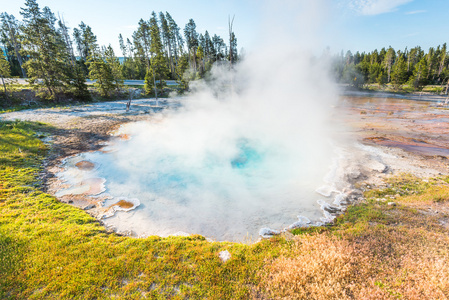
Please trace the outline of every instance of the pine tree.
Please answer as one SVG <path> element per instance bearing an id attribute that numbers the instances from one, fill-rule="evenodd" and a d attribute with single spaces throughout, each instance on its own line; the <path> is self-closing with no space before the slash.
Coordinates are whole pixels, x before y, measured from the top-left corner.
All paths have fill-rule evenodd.
<path id="1" fill-rule="evenodd" d="M 198 34 L 196 31 L 196 25 L 193 19 L 190 19 L 188 23 L 186 25 L 184 30 L 184 34 L 187 45 L 189 56 L 189 63 L 192 69 L 196 72 L 197 68 L 196 63 L 196 53 L 198 45 Z"/>
<path id="2" fill-rule="evenodd" d="M 179 27 L 168 12 L 166 12 L 166 18 L 168 22 L 170 30 L 170 40 L 172 44 L 173 49 L 176 62 L 177 65 L 179 57 L 180 56 L 184 53 L 184 41 L 180 32 L 180 28 Z"/>
<path id="3" fill-rule="evenodd" d="M 110 97 L 111 93 L 116 87 L 115 80 L 110 67 L 105 61 L 103 53 L 98 53 L 88 57 L 88 61 L 89 75 L 90 79 L 96 81 L 94 86 L 98 88 L 101 96 L 106 97 Z"/>
<path id="4" fill-rule="evenodd" d="M 186 55 L 182 55 L 179 59 L 177 64 L 176 71 L 178 78 L 177 82 L 179 87 L 180 87 L 181 91 L 183 91 L 187 90 L 188 86 L 189 79 L 187 74 L 186 73 L 189 67 L 188 63 L 188 59 Z"/>
<path id="5" fill-rule="evenodd" d="M 70 80 L 67 76 L 67 64 L 70 59 L 63 37 L 58 33 L 55 27 L 56 18 L 49 8 L 45 7 L 41 10 L 35 0 L 27 0 L 25 4 L 26 8 L 21 8 L 21 13 L 23 17 L 24 26 L 22 26 L 23 36 L 23 43 L 22 54 L 29 59 L 23 64 L 31 83 L 41 84 L 38 80 L 42 80 L 42 84 L 49 94 L 45 96 L 49 99 L 56 100 L 58 92 L 64 92 L 66 85 Z"/>
<path id="6" fill-rule="evenodd" d="M 233 31 L 233 24 L 234 18 L 233 16 L 232 21 L 229 21 L 229 60 L 231 65 L 231 67 L 233 63 L 237 61 L 237 56 L 238 58 L 237 51 L 237 40 Z"/>
<path id="7" fill-rule="evenodd" d="M 23 78 L 26 78 L 26 73 L 23 67 L 23 59 L 20 53 L 21 49 L 20 36 L 20 31 L 18 23 L 14 16 L 8 14 L 5 12 L 0 15 L 1 23 L 0 31 L 1 39 L 2 43 L 6 46 L 7 53 L 9 49 L 13 49 L 15 58 L 16 59 L 20 69 L 20 72 Z M 12 59 L 8 60 L 12 63 Z"/>
<path id="8" fill-rule="evenodd" d="M 390 46 L 388 50 L 385 55 L 385 67 L 387 71 L 387 82 L 390 82 L 391 80 L 391 70 L 395 57 L 395 53 L 394 49 Z"/>
<path id="9" fill-rule="evenodd" d="M 8 98 L 8 96 L 6 87 L 5 78 L 9 78 L 11 76 L 10 71 L 10 66 L 4 55 L 0 47 L 0 75 L 2 82 L 2 84 L 4 89 L 4 93 L 7 100 Z"/>
<path id="10" fill-rule="evenodd" d="M 114 51 L 111 45 L 110 45 L 105 49 L 104 50 L 104 58 L 106 62 L 111 70 L 111 72 L 116 90 L 119 91 L 123 86 L 122 65 L 121 65 L 119 60 L 115 55 Z"/>
<path id="11" fill-rule="evenodd" d="M 150 28 L 147 22 L 146 22 L 142 19 L 141 19 L 138 24 L 139 26 L 136 32 L 134 32 L 133 37 L 135 47 L 137 52 L 147 69 L 150 67 L 150 49 L 151 45 Z"/>
<path id="12" fill-rule="evenodd" d="M 407 79 L 407 63 L 406 63 L 403 55 L 401 55 L 397 60 L 394 65 L 392 70 L 391 79 L 392 83 L 397 87 L 405 83 L 406 83 Z"/>
<path id="13" fill-rule="evenodd" d="M 199 62 L 199 73 L 198 71 L 199 78 L 202 78 L 204 76 L 205 70 L 205 56 L 204 52 L 203 47 L 202 45 L 199 45 L 196 52 L 196 56 Z"/>
<path id="14" fill-rule="evenodd" d="M 427 84 L 428 72 L 427 58 L 423 57 L 415 66 L 414 70 L 413 75 L 410 79 L 410 83 L 414 88 L 419 89 L 426 84 Z"/>
<path id="15" fill-rule="evenodd" d="M 225 57 L 224 50 L 226 47 L 226 46 L 222 38 L 221 37 L 214 34 L 213 38 L 212 36 L 213 51 L 214 61 L 216 61 L 223 60 Z"/>
<path id="16" fill-rule="evenodd" d="M 156 99 L 158 94 L 157 87 L 162 92 L 166 84 L 165 80 L 167 79 L 168 70 L 166 61 L 163 52 L 163 46 L 161 40 L 160 30 L 158 26 L 157 19 L 155 12 L 153 12 L 149 22 L 149 27 L 151 39 L 150 54 L 151 52 L 151 64 L 150 68 L 153 74 L 155 83 L 155 93 Z M 158 81 L 156 85 L 156 80 Z"/>
<path id="17" fill-rule="evenodd" d="M 164 13 L 160 12 L 159 14 L 160 24 L 161 24 L 160 28 L 162 40 L 162 43 L 164 47 L 164 51 L 169 70 L 172 75 L 171 77 L 174 78 L 174 60 L 172 56 L 172 49 L 171 38 L 170 27 L 168 21 L 165 16 Z"/>
<path id="18" fill-rule="evenodd" d="M 116 80 L 114 77 L 113 71 L 110 65 L 106 61 L 106 54 L 105 56 L 106 49 L 101 50 L 98 45 L 96 41 L 96 36 L 90 31 L 88 38 L 85 41 L 85 46 L 88 51 L 87 62 L 89 74 L 89 78 L 96 81 L 94 85 L 99 91 L 101 96 L 105 97 L 109 97 L 112 91 L 117 88 Z"/>
<path id="19" fill-rule="evenodd" d="M 442 47 L 441 52 L 439 59 L 438 77 L 440 77 L 441 73 L 442 73 L 444 68 L 446 64 L 447 50 L 447 46 L 445 42 Z"/>
<path id="20" fill-rule="evenodd" d="M 70 77 L 72 78 L 70 85 L 71 85 L 73 89 L 73 93 L 74 97 L 81 100 L 86 101 L 92 100 L 92 97 L 88 89 L 86 82 L 86 77 L 84 71 L 84 66 L 85 65 L 80 62 L 76 61 L 71 73 Z"/>
<path id="21" fill-rule="evenodd" d="M 152 68 L 148 68 L 144 79 L 144 88 L 145 94 L 150 94 L 153 92 L 155 92 L 155 86 L 154 73 Z"/>

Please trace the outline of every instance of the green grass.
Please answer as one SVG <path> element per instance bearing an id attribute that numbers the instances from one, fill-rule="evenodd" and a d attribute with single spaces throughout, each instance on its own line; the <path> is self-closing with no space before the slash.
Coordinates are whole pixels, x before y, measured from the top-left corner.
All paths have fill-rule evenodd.
<path id="1" fill-rule="evenodd" d="M 363 86 L 363 89 L 374 91 L 390 92 L 395 93 L 404 94 L 420 92 L 425 92 L 429 93 L 440 94 L 445 91 L 445 87 L 430 85 L 425 86 L 419 89 L 417 89 L 412 86 L 407 84 L 401 85 L 395 85 L 390 83 L 390 84 L 381 85 L 377 84 L 367 84 Z"/>
<path id="2" fill-rule="evenodd" d="M 350 279 L 378 299 L 387 296 L 407 295 L 419 287 L 430 293 L 439 291 L 430 278 L 439 278 L 448 272 L 431 263 L 437 262 L 449 252 L 446 241 L 447 233 L 438 227 L 436 218 L 421 214 L 418 209 L 408 204 L 433 203 L 440 205 L 447 203 L 449 177 L 423 181 L 412 176 L 404 175 L 390 179 L 384 189 L 366 191 L 366 202 L 348 208 L 345 214 L 337 218 L 332 226 L 301 228 L 292 231 L 296 236 L 293 242 L 277 237 L 251 245 L 222 242 L 208 242 L 201 236 L 135 239 L 110 233 L 85 211 L 60 202 L 52 196 L 41 191 L 39 179 L 40 166 L 49 149 L 38 138 L 52 133 L 53 128 L 40 123 L 18 122 L 0 122 L 0 299 L 133 299 L 146 297 L 153 299 L 246 299 L 268 294 L 272 299 L 291 288 L 295 291 L 298 271 L 307 272 L 309 264 L 317 267 L 307 276 L 312 284 L 306 295 L 313 295 L 344 267 L 348 267 L 342 282 Z M 300 268 L 279 277 L 270 277 L 272 273 L 303 265 L 303 256 L 307 259 L 306 269 Z M 408 282 L 406 275 L 424 269 L 421 281 Z M 223 264 L 217 255 L 221 250 L 228 250 L 233 257 Z M 391 206 L 379 199 L 392 195 L 400 194 L 395 200 L 398 206 Z M 422 265 L 413 265 L 426 249 L 433 249 Z M 363 265 L 363 277 L 351 257 Z M 329 292 L 347 288 L 343 285 L 333 285 Z M 333 267 L 334 256 L 344 259 Z M 277 271 L 269 267 L 276 262 L 281 266 Z M 354 253 L 348 256 L 346 248 Z M 444 293 L 447 287 L 439 286 Z M 407 262 L 411 269 L 403 266 Z M 426 270 L 421 266 L 432 266 Z M 291 276 L 292 281 L 283 280 Z"/>
<path id="3" fill-rule="evenodd" d="M 264 258 L 275 256 L 284 241 L 266 241 L 250 246 L 243 244 L 208 242 L 201 236 L 138 239 L 110 234 L 94 219 L 81 210 L 58 201 L 53 197 L 40 191 L 37 176 L 40 170 L 40 163 L 46 153 L 46 147 L 36 136 L 35 132 L 46 132 L 52 129 L 44 125 L 21 122 L 0 123 L 0 299 L 72 298 L 82 299 L 95 298 L 135 298 L 144 295 L 158 299 L 175 298 L 247 299 L 252 286 L 258 283 L 258 272 L 264 263 Z M 228 250 L 233 256 L 226 264 L 219 261 L 218 252 Z"/>

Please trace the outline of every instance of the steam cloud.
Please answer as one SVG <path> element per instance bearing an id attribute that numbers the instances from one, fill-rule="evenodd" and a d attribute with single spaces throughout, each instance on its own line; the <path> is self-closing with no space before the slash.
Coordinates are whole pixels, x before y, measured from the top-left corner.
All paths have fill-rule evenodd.
<path id="1" fill-rule="evenodd" d="M 310 36 L 310 24 L 303 16 L 315 16 L 322 4 L 305 5 L 306 1 L 300 1 L 301 19 L 295 23 L 301 30 L 284 29 L 278 24 L 274 28 L 275 32 L 267 32 L 266 36 L 274 36 L 230 70 L 229 66 L 214 66 L 209 79 L 192 85 L 193 94 L 182 100 L 184 106 L 176 111 L 169 111 L 148 121 L 126 125 L 121 130 L 131 135 L 132 139 L 113 145 L 118 151 L 94 158 L 101 161 L 101 175 L 107 179 L 107 188 L 112 195 L 139 198 L 142 204 L 139 209 L 131 213 L 118 215 L 108 221 L 120 228 L 131 229 L 137 233 L 166 235 L 181 231 L 200 234 L 217 239 L 241 240 L 248 234 L 255 238 L 260 227 L 282 228 L 296 221 L 299 214 L 317 219 L 321 214 L 317 200 L 321 197 L 313 191 L 321 185 L 330 165 L 332 150 L 328 141 L 330 108 L 336 98 L 336 88 L 328 75 L 326 57 L 315 57 L 310 43 L 296 38 Z M 296 16 L 287 16 L 286 20 L 293 20 Z M 287 1 L 285 5 L 298 5 Z"/>

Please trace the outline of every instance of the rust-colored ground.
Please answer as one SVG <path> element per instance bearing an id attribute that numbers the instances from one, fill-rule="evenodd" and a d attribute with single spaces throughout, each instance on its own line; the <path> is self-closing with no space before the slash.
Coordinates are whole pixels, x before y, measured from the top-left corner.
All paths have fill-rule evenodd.
<path id="1" fill-rule="evenodd" d="M 89 171 L 90 170 L 94 169 L 95 165 L 95 164 L 89 161 L 81 161 L 75 164 L 75 165 L 78 169 L 83 170 Z"/>
<path id="2" fill-rule="evenodd" d="M 112 205 L 114 206 L 118 206 L 122 208 L 127 209 L 131 208 L 135 205 L 133 203 L 125 200 L 121 200 L 116 203 Z"/>
<path id="3" fill-rule="evenodd" d="M 445 163 L 449 156 L 449 109 L 441 106 L 435 102 L 415 101 L 399 99 L 392 99 L 365 97 L 342 97 L 338 110 L 345 124 L 356 134 L 357 138 L 365 144 L 372 145 L 376 145 L 399 148 L 423 158 L 434 161 L 437 163 Z"/>

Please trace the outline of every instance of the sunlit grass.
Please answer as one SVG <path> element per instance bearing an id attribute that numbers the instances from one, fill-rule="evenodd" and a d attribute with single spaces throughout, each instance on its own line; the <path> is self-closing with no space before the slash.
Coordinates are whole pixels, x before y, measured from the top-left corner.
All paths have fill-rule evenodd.
<path id="1" fill-rule="evenodd" d="M 139 298 L 162 299 L 361 299 L 430 299 L 441 299 L 449 296 L 449 234 L 440 221 L 447 218 L 446 213 L 424 213 L 424 208 L 446 206 L 449 190 L 448 177 L 425 181 L 406 174 L 389 179 L 384 188 L 376 190 L 370 189 L 365 194 L 366 202 L 351 207 L 330 226 L 293 229 L 294 237 L 288 240 L 278 237 L 250 245 L 234 243 L 209 242 L 202 236 L 136 239 L 110 233 L 84 211 L 63 203 L 40 190 L 39 171 L 48 148 L 38 139 L 50 135 L 53 129 L 42 124 L 19 122 L 7 122 L 0 125 L 0 299 L 134 299 Z M 224 264 L 217 254 L 225 249 L 233 256 Z M 394 201 L 397 205 L 388 205 L 388 201 Z"/>

